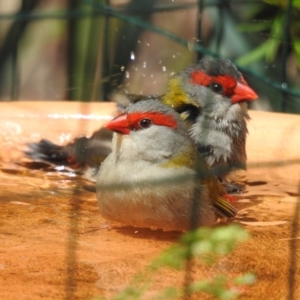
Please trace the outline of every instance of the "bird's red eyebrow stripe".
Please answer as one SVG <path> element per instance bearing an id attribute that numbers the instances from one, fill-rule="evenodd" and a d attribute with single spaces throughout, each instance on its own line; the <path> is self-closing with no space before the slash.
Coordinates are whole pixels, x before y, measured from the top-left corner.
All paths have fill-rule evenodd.
<path id="1" fill-rule="evenodd" d="M 201 71 L 194 71 L 191 75 L 191 82 L 194 84 L 198 84 L 203 86 L 207 86 L 212 82 L 220 84 L 224 89 L 226 93 L 231 91 L 236 85 L 236 80 L 230 76 L 228 75 L 209 76 L 205 73 Z"/>
<path id="2" fill-rule="evenodd" d="M 135 128 L 138 128 L 138 123 L 143 119 L 149 119 L 156 125 L 165 126 L 173 128 L 177 128 L 177 122 L 173 116 L 156 112 L 136 112 L 132 113 L 128 113 L 127 118 L 129 124 Z"/>

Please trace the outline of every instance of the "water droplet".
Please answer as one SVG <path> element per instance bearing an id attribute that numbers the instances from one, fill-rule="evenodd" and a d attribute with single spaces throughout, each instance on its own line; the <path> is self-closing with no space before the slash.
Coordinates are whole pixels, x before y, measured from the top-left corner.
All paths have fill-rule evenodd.
<path id="1" fill-rule="evenodd" d="M 143 62 L 143 68 L 146 68 L 147 64 L 146 62 Z"/>
<path id="2" fill-rule="evenodd" d="M 120 70 L 123 72 L 125 70 L 125 66 L 121 66 Z"/>
<path id="3" fill-rule="evenodd" d="M 126 78 L 130 78 L 130 73 L 127 71 L 126 70 L 125 76 Z"/>
<path id="4" fill-rule="evenodd" d="M 287 83 L 282 83 L 281 86 L 284 90 L 285 89 L 287 88 Z"/>
<path id="5" fill-rule="evenodd" d="M 194 42 L 192 41 L 188 41 L 188 42 L 187 46 L 190 51 L 193 51 L 194 49 Z"/>
<path id="6" fill-rule="evenodd" d="M 157 81 L 155 81 L 154 80 L 153 85 L 156 84 Z"/>
<path id="7" fill-rule="evenodd" d="M 140 44 L 141 43 L 140 40 L 136 41 Z"/>
<path id="8" fill-rule="evenodd" d="M 131 51 L 130 54 L 130 58 L 131 60 L 135 60 L 135 55 L 133 51 Z"/>
<path id="9" fill-rule="evenodd" d="M 171 56 L 174 58 L 177 56 L 173 55 Z"/>
<path id="10" fill-rule="evenodd" d="M 145 77 L 145 74 L 142 74 L 143 77 Z"/>
<path id="11" fill-rule="evenodd" d="M 69 141 L 71 137 L 71 134 L 68 134 L 62 133 L 59 137 L 60 142 L 63 143 L 66 141 Z"/>
<path id="12" fill-rule="evenodd" d="M 151 74 L 150 77 L 153 78 L 153 74 Z"/>
<path id="13" fill-rule="evenodd" d="M 166 71 L 166 67 L 164 65 L 162 68 L 162 71 L 166 72 L 164 71 Z"/>

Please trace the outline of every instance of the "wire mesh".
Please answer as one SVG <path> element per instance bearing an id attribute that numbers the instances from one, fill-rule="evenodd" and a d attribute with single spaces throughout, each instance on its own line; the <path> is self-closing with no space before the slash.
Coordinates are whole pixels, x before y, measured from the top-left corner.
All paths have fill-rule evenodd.
<path id="1" fill-rule="evenodd" d="M 3 36 L 2 45 L 0 49 L 0 69 L 3 78 L 10 74 L 7 88 L 7 81 L 0 86 L 3 100 L 12 100 L 25 99 L 20 90 L 23 81 L 19 66 L 21 53 L 24 46 L 20 46 L 29 25 L 35 21 L 36 25 L 46 20 L 64 21 L 68 24 L 63 30 L 68 41 L 65 47 L 66 75 L 64 94 L 58 95 L 59 99 L 86 101 L 96 100 L 101 101 L 108 100 L 114 90 L 120 88 L 131 89 L 125 84 L 128 71 L 132 62 L 132 56 L 138 56 L 137 47 L 143 33 L 148 31 L 171 41 L 190 51 L 189 61 L 198 60 L 204 56 L 221 57 L 226 57 L 238 62 L 238 57 L 226 50 L 226 39 L 228 35 L 226 31 L 227 19 L 232 20 L 235 27 L 242 20 L 236 21 L 238 12 L 234 9 L 234 5 L 262 5 L 261 1 L 241 1 L 231 0 L 200 1 L 178 3 L 174 1 L 131 1 L 125 4 L 112 4 L 113 1 L 79 0 L 66 2 L 64 8 L 47 11 L 43 11 L 40 1 L 28 1 L 24 0 L 17 13 L 0 15 L 0 22 L 11 22 L 10 26 Z M 261 71 L 263 68 L 250 67 L 237 63 L 238 68 L 243 72 L 259 94 L 263 94 L 270 99 L 270 110 L 299 113 L 300 109 L 300 93 L 295 84 L 291 87 L 288 83 L 287 68 L 292 51 L 293 38 L 290 33 L 293 25 L 293 10 L 298 8 L 289 0 L 282 10 L 284 17 L 283 35 L 280 37 L 282 45 L 275 61 L 280 67 L 276 69 L 276 75 Z M 68 243 L 66 256 L 67 274 L 65 283 L 66 299 L 75 299 L 77 280 L 75 275 L 77 263 L 76 251 L 78 250 L 77 239 L 79 233 L 78 220 L 81 209 L 78 199 L 79 192 L 75 186 L 70 202 L 70 222 L 68 228 Z M 196 34 L 195 39 L 191 40 L 155 24 L 152 20 L 155 14 L 188 10 L 197 10 L 197 16 L 194 27 Z M 295 209 L 290 242 L 290 260 L 288 281 L 289 289 L 288 300 L 296 299 L 295 289 L 297 257 L 296 253 L 297 245 L 299 213 L 300 209 L 298 200 Z M 203 10 L 213 9 L 216 15 L 213 33 L 213 41 L 210 43 L 203 38 Z M 193 260 L 187 260 L 184 284 L 186 288 L 181 296 L 187 300 L 190 296 L 189 284 L 193 281 Z M 298 164 L 299 160 L 292 161 L 265 163 L 268 167 L 291 163 Z M 269 94 L 262 91 L 266 85 L 271 90 Z M 252 43 L 248 51 L 252 50 L 256 43 Z M 121 29 L 116 33 L 112 33 L 116 27 Z M 278 101 L 272 102 L 275 93 Z M 193 207 L 193 212 L 197 212 L 197 207 Z M 258 167 L 265 167 L 263 163 Z"/>
<path id="2" fill-rule="evenodd" d="M 226 18 L 237 19 L 234 5 L 239 5 L 247 8 L 251 5 L 261 5 L 260 1 L 201 1 L 190 3 L 158 3 L 154 1 L 134 3 L 109 6 L 109 2 L 85 0 L 83 1 L 70 1 L 70 8 L 43 12 L 43 8 L 39 9 L 39 1 L 25 2 L 16 14 L 0 15 L 0 22 L 12 21 L 10 28 L 6 33 L 0 51 L 0 67 L 4 73 L 9 70 L 3 66 L 8 57 L 12 57 L 11 62 L 12 78 L 10 82 L 11 88 L 10 99 L 16 99 L 18 87 L 22 81 L 17 61 L 21 59 L 17 55 L 18 49 L 17 45 L 24 35 L 28 22 L 40 20 L 70 20 L 69 42 L 67 47 L 69 50 L 67 56 L 68 68 L 66 93 L 59 98 L 74 99 L 88 101 L 92 99 L 107 100 L 112 90 L 120 86 L 125 79 L 127 70 L 131 61 L 130 56 L 135 50 L 143 29 L 152 32 L 183 46 L 193 52 L 197 53 L 198 59 L 205 54 L 216 57 L 224 55 L 228 33 L 225 34 Z M 243 65 L 237 64 L 243 73 L 250 76 L 283 94 L 277 105 L 274 94 L 267 95 L 273 109 L 283 111 L 298 112 L 300 92 L 288 85 L 286 76 L 287 60 L 291 52 L 291 46 L 296 41 L 289 39 L 289 34 L 292 29 L 296 32 L 297 28 L 293 20 L 292 5 L 289 1 L 286 8 L 284 32 L 281 37 L 275 37 L 282 39 L 282 53 L 278 63 L 281 67 L 278 71 L 277 81 L 268 76 L 266 72 L 258 72 Z M 196 42 L 191 41 L 151 23 L 148 18 L 154 14 L 172 11 L 185 11 L 187 10 L 198 10 L 198 20 Z M 200 35 L 201 29 L 200 10 L 216 9 L 215 29 L 216 33 L 214 45 L 204 45 Z M 115 26 L 115 20 L 123 21 L 120 28 L 123 28 L 119 35 L 113 34 L 112 30 Z M 252 84 L 263 96 L 264 92 L 264 86 L 259 86 L 255 80 Z M 298 100 L 290 100 L 288 96 L 294 96 Z M 237 58 L 225 54 L 229 58 L 233 59 Z M 126 28 L 130 28 L 131 32 L 126 32 Z M 90 40 L 83 40 L 90 35 Z M 239 20 L 233 23 L 238 26 Z M 124 35 L 127 39 L 124 44 Z"/>

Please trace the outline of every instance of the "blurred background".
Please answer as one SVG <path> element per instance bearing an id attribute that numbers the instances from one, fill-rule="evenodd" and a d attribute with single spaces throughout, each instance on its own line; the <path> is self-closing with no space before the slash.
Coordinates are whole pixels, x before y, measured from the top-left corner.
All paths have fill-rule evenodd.
<path id="1" fill-rule="evenodd" d="M 160 0 L 37 0 L 12 0 L 0 2 L 0 101 L 17 100 L 109 101 L 111 93 L 118 88 L 134 94 L 160 94 L 164 92 L 166 81 L 171 74 L 200 59 L 203 55 L 220 56 L 233 60 L 244 74 L 246 79 L 259 95 L 260 99 L 251 104 L 253 109 L 300 113 L 300 0 Z"/>

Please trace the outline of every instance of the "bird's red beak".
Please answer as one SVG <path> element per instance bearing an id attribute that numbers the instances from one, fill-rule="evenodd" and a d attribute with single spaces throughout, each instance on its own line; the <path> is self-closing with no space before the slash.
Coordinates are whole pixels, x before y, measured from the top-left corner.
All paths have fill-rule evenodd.
<path id="1" fill-rule="evenodd" d="M 115 118 L 108 123 L 107 123 L 105 127 L 108 129 L 109 129 L 118 133 L 125 134 L 129 134 L 130 132 L 130 125 L 127 118 L 127 114 L 121 114 Z"/>
<path id="2" fill-rule="evenodd" d="M 232 104 L 234 104 L 243 101 L 252 101 L 258 98 L 258 95 L 245 83 L 236 82 L 238 83 L 234 89 L 232 97 L 231 95 L 231 100 Z"/>

